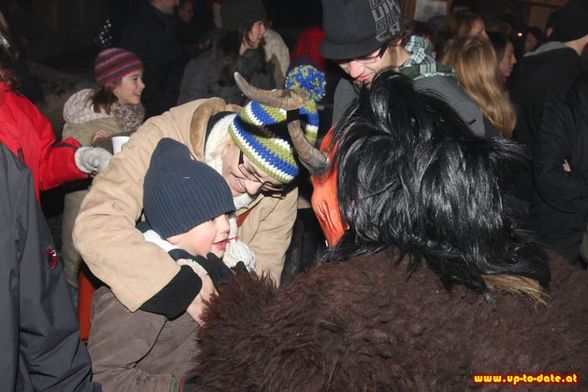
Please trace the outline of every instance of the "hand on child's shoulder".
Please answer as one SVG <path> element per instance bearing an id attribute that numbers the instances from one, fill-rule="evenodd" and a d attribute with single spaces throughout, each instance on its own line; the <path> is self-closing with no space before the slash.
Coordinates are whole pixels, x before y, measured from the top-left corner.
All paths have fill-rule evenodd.
<path id="1" fill-rule="evenodd" d="M 196 261 L 189 259 L 180 259 L 176 261 L 179 266 L 186 265 L 192 268 L 195 273 L 202 279 L 204 276 L 208 275 L 208 272 L 203 268 L 201 264 Z"/>
<path id="2" fill-rule="evenodd" d="M 200 276 L 202 281 L 202 287 L 200 291 L 193 301 L 188 307 L 186 311 L 194 320 L 200 324 L 204 324 L 202 322 L 201 316 L 211 296 L 217 294 L 216 290 L 212 281 L 206 271 L 204 276 Z"/>

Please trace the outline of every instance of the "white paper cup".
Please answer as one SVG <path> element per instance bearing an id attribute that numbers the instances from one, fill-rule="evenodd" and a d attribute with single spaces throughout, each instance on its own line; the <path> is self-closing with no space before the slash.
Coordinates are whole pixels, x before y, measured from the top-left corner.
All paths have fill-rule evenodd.
<path id="1" fill-rule="evenodd" d="M 113 153 L 115 154 L 121 151 L 123 145 L 128 141 L 130 137 L 128 136 L 113 136 L 112 139 Z"/>

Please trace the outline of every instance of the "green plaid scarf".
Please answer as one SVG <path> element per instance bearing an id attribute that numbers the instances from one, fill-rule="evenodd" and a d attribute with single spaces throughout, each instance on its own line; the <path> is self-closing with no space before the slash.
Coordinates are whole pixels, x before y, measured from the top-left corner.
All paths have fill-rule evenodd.
<path id="1" fill-rule="evenodd" d="M 452 68 L 437 61 L 431 56 L 431 49 L 427 40 L 419 36 L 412 35 L 404 48 L 410 53 L 410 58 L 400 67 L 399 72 L 415 80 L 437 75 L 440 76 L 455 78 L 455 73 Z"/>

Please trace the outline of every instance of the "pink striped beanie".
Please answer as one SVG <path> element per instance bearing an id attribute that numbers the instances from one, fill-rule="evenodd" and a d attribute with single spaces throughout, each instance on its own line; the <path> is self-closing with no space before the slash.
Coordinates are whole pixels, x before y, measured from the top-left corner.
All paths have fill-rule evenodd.
<path id="1" fill-rule="evenodd" d="M 140 59 L 132 52 L 119 48 L 109 48 L 100 52 L 97 57 L 95 63 L 95 75 L 98 85 L 102 86 L 119 81 L 125 76 L 134 71 L 140 71 L 143 69 L 143 65 Z"/>

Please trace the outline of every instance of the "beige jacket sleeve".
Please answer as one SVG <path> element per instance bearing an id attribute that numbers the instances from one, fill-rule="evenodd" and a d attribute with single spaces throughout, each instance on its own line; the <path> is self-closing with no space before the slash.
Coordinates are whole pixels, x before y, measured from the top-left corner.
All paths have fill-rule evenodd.
<path id="1" fill-rule="evenodd" d="M 173 126 L 164 127 L 166 118 L 160 118 L 156 121 L 148 120 L 131 138 L 120 153 L 115 155 L 109 168 L 95 177 L 91 189 L 83 203 L 75 224 L 73 235 L 75 245 L 93 273 L 110 287 L 116 296 L 129 310 L 134 311 L 163 288 L 179 271 L 179 267 L 161 248 L 144 240 L 142 233 L 135 228 L 136 221 L 141 217 L 143 200 L 143 180 L 149 165 L 151 155 L 160 139 L 164 137 L 170 137 L 184 143 L 179 133 L 171 130 L 177 128 Z M 162 128 L 171 129 L 164 133 Z M 170 117 L 166 121 L 174 121 Z"/>
<path id="2" fill-rule="evenodd" d="M 260 203 L 252 208 L 240 228 L 239 233 L 241 240 L 248 244 L 256 258 L 256 269 L 258 273 L 269 273 L 275 283 L 279 284 L 282 270 L 284 265 L 286 252 L 291 242 L 292 231 L 297 212 L 298 189 L 294 188 L 282 198 L 264 197 Z"/>

